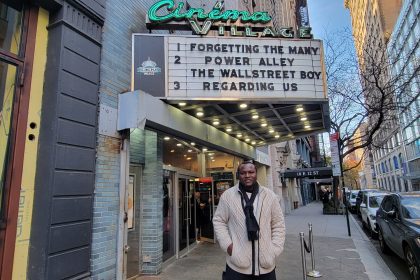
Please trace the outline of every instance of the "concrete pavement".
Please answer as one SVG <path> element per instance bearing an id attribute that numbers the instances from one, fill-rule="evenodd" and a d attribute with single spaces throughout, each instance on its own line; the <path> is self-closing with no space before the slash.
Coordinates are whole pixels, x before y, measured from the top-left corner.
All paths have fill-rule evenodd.
<path id="1" fill-rule="evenodd" d="M 350 216 L 350 224 L 352 236 L 348 238 L 346 220 L 344 215 L 322 215 L 322 203 L 314 202 L 308 205 L 295 210 L 285 217 L 287 233 L 284 251 L 277 260 L 276 274 L 278 280 L 292 280 L 303 279 L 300 249 L 299 232 L 304 232 L 308 243 L 308 225 L 310 221 L 313 225 L 316 265 L 316 269 L 322 273 L 322 279 L 347 280 L 365 279 L 376 280 L 387 280 L 396 279 L 362 230 Z M 187 255 L 166 267 L 159 277 L 163 280 L 199 280 L 221 279 L 221 274 L 225 266 L 225 255 L 216 244 L 202 242 Z M 307 269 L 311 269 L 310 257 L 308 253 L 307 258 Z"/>

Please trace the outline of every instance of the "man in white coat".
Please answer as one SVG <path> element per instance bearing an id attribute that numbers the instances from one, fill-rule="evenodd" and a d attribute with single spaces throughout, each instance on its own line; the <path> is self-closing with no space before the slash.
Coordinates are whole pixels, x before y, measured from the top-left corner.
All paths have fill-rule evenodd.
<path id="1" fill-rule="evenodd" d="M 245 161 L 238 167 L 239 175 L 239 183 L 222 194 L 217 209 L 213 218 L 213 223 L 216 236 L 220 246 L 226 253 L 226 270 L 223 274 L 223 280 L 246 280 L 250 279 L 269 280 L 275 280 L 275 259 L 283 250 L 285 238 L 285 230 L 284 217 L 277 196 L 269 189 L 258 184 L 256 167 L 252 161 Z"/>

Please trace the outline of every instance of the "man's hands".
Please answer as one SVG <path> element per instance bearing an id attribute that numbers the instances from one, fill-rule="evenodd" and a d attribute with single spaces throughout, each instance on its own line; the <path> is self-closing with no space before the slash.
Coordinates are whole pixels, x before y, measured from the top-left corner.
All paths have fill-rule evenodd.
<path id="1" fill-rule="evenodd" d="M 234 243 L 230 244 L 228 248 L 227 249 L 227 253 L 230 255 L 228 256 L 232 256 L 233 244 Z"/>

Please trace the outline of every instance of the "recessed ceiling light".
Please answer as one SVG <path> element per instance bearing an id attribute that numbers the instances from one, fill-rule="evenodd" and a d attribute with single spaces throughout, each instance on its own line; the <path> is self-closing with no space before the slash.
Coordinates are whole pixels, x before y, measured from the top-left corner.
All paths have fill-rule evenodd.
<path id="1" fill-rule="evenodd" d="M 191 160 L 193 158 L 189 157 L 188 156 L 187 160 Z"/>
<path id="2" fill-rule="evenodd" d="M 175 144 L 179 147 L 181 147 L 183 145 L 180 143 Z"/>
<path id="3" fill-rule="evenodd" d="M 193 146 L 195 146 L 195 142 L 193 142 L 189 143 Z"/>
<path id="4" fill-rule="evenodd" d="M 270 129 L 269 132 L 270 133 L 274 133 L 276 131 L 274 129 Z"/>
<path id="5" fill-rule="evenodd" d="M 266 127 L 267 125 L 267 123 L 261 123 L 261 127 Z"/>
<path id="6" fill-rule="evenodd" d="M 220 124 L 219 120 L 214 120 L 212 124 L 216 126 Z"/>
<path id="7" fill-rule="evenodd" d="M 176 151 L 172 149 L 170 152 L 173 153 Z"/>
<path id="8" fill-rule="evenodd" d="M 215 154 L 213 153 L 208 153 L 209 156 L 213 156 Z"/>
<path id="9" fill-rule="evenodd" d="M 305 109 L 302 107 L 297 107 L 296 110 L 297 112 L 301 112 Z"/>
<path id="10" fill-rule="evenodd" d="M 191 153 L 192 151 L 193 150 L 189 149 L 188 152 Z"/>
<path id="11" fill-rule="evenodd" d="M 186 106 L 186 102 L 181 102 L 177 104 L 182 107 L 185 106 Z"/>
<path id="12" fill-rule="evenodd" d="M 248 142 L 251 140 L 248 138 L 246 138 L 245 141 Z"/>
<path id="13" fill-rule="evenodd" d="M 256 144 L 256 141 L 252 141 L 251 144 L 254 145 Z"/>
<path id="14" fill-rule="evenodd" d="M 200 117 L 204 116 L 204 113 L 201 111 L 200 111 L 196 113 L 196 116 Z"/>
<path id="15" fill-rule="evenodd" d="M 170 141 L 170 137 L 166 136 L 165 135 L 164 140 L 168 141 L 169 139 Z"/>
<path id="16" fill-rule="evenodd" d="M 276 140 L 277 139 L 280 138 L 280 135 L 276 134 L 278 135 L 275 135 Z"/>
<path id="17" fill-rule="evenodd" d="M 264 141 L 260 141 L 259 144 L 264 144 Z"/>
<path id="18" fill-rule="evenodd" d="M 258 119 L 259 118 L 258 114 L 253 114 L 252 117 L 252 119 Z"/>
<path id="19" fill-rule="evenodd" d="M 185 155 L 184 153 L 184 157 L 187 157 L 186 153 Z"/>
<path id="20" fill-rule="evenodd" d="M 212 159 L 212 162 L 215 162 L 215 159 Z"/>
<path id="21" fill-rule="evenodd" d="M 244 103 L 243 103 L 238 106 L 243 109 L 244 109 L 248 107 L 248 105 Z"/>
<path id="22" fill-rule="evenodd" d="M 214 159 L 214 157 L 210 157 L 210 159 Z"/>
<path id="23" fill-rule="evenodd" d="M 312 127 L 309 125 L 305 125 L 305 127 L 303 128 L 308 129 Z"/>
<path id="24" fill-rule="evenodd" d="M 226 130 L 227 132 L 231 132 L 232 130 L 232 128 L 231 127 L 227 127 Z"/>
<path id="25" fill-rule="evenodd" d="M 202 151 L 205 152 L 209 149 L 206 148 L 203 148 Z"/>
<path id="26" fill-rule="evenodd" d="M 239 138 L 241 138 L 243 136 L 242 133 L 238 133 L 236 136 Z"/>
<path id="27" fill-rule="evenodd" d="M 304 121 L 308 120 L 307 119 L 307 117 L 303 117 L 299 120 Z"/>

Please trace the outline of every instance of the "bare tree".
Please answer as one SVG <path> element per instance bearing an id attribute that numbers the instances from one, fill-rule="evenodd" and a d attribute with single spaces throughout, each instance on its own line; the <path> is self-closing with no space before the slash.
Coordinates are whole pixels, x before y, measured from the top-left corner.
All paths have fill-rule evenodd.
<path id="1" fill-rule="evenodd" d="M 342 32 L 326 35 L 324 41 L 326 72 L 330 105 L 331 127 L 334 132 L 340 132 L 339 147 L 343 160 L 352 153 L 361 149 L 369 149 L 374 146 L 379 147 L 383 145 L 382 141 L 375 139 L 375 134 L 388 123 L 398 121 L 396 117 L 399 111 L 403 109 L 419 94 L 411 91 L 410 83 L 413 75 L 407 75 L 401 74 L 396 76 L 391 74 L 391 66 L 400 61 L 389 61 L 386 46 L 376 43 L 373 47 L 367 48 L 356 55 L 353 43 L 353 38 L 349 30 L 343 30 Z M 345 172 L 359 166 L 361 162 L 357 162 L 351 166 L 343 166 Z M 358 129 L 363 123 L 367 123 L 367 128 L 361 133 L 356 133 Z M 397 97 L 402 92 L 407 97 L 403 103 Z M 414 73 L 418 75 L 419 69 L 417 68 Z M 403 56 L 399 56 L 398 60 L 403 60 Z M 358 160 L 362 161 L 363 157 Z"/>

